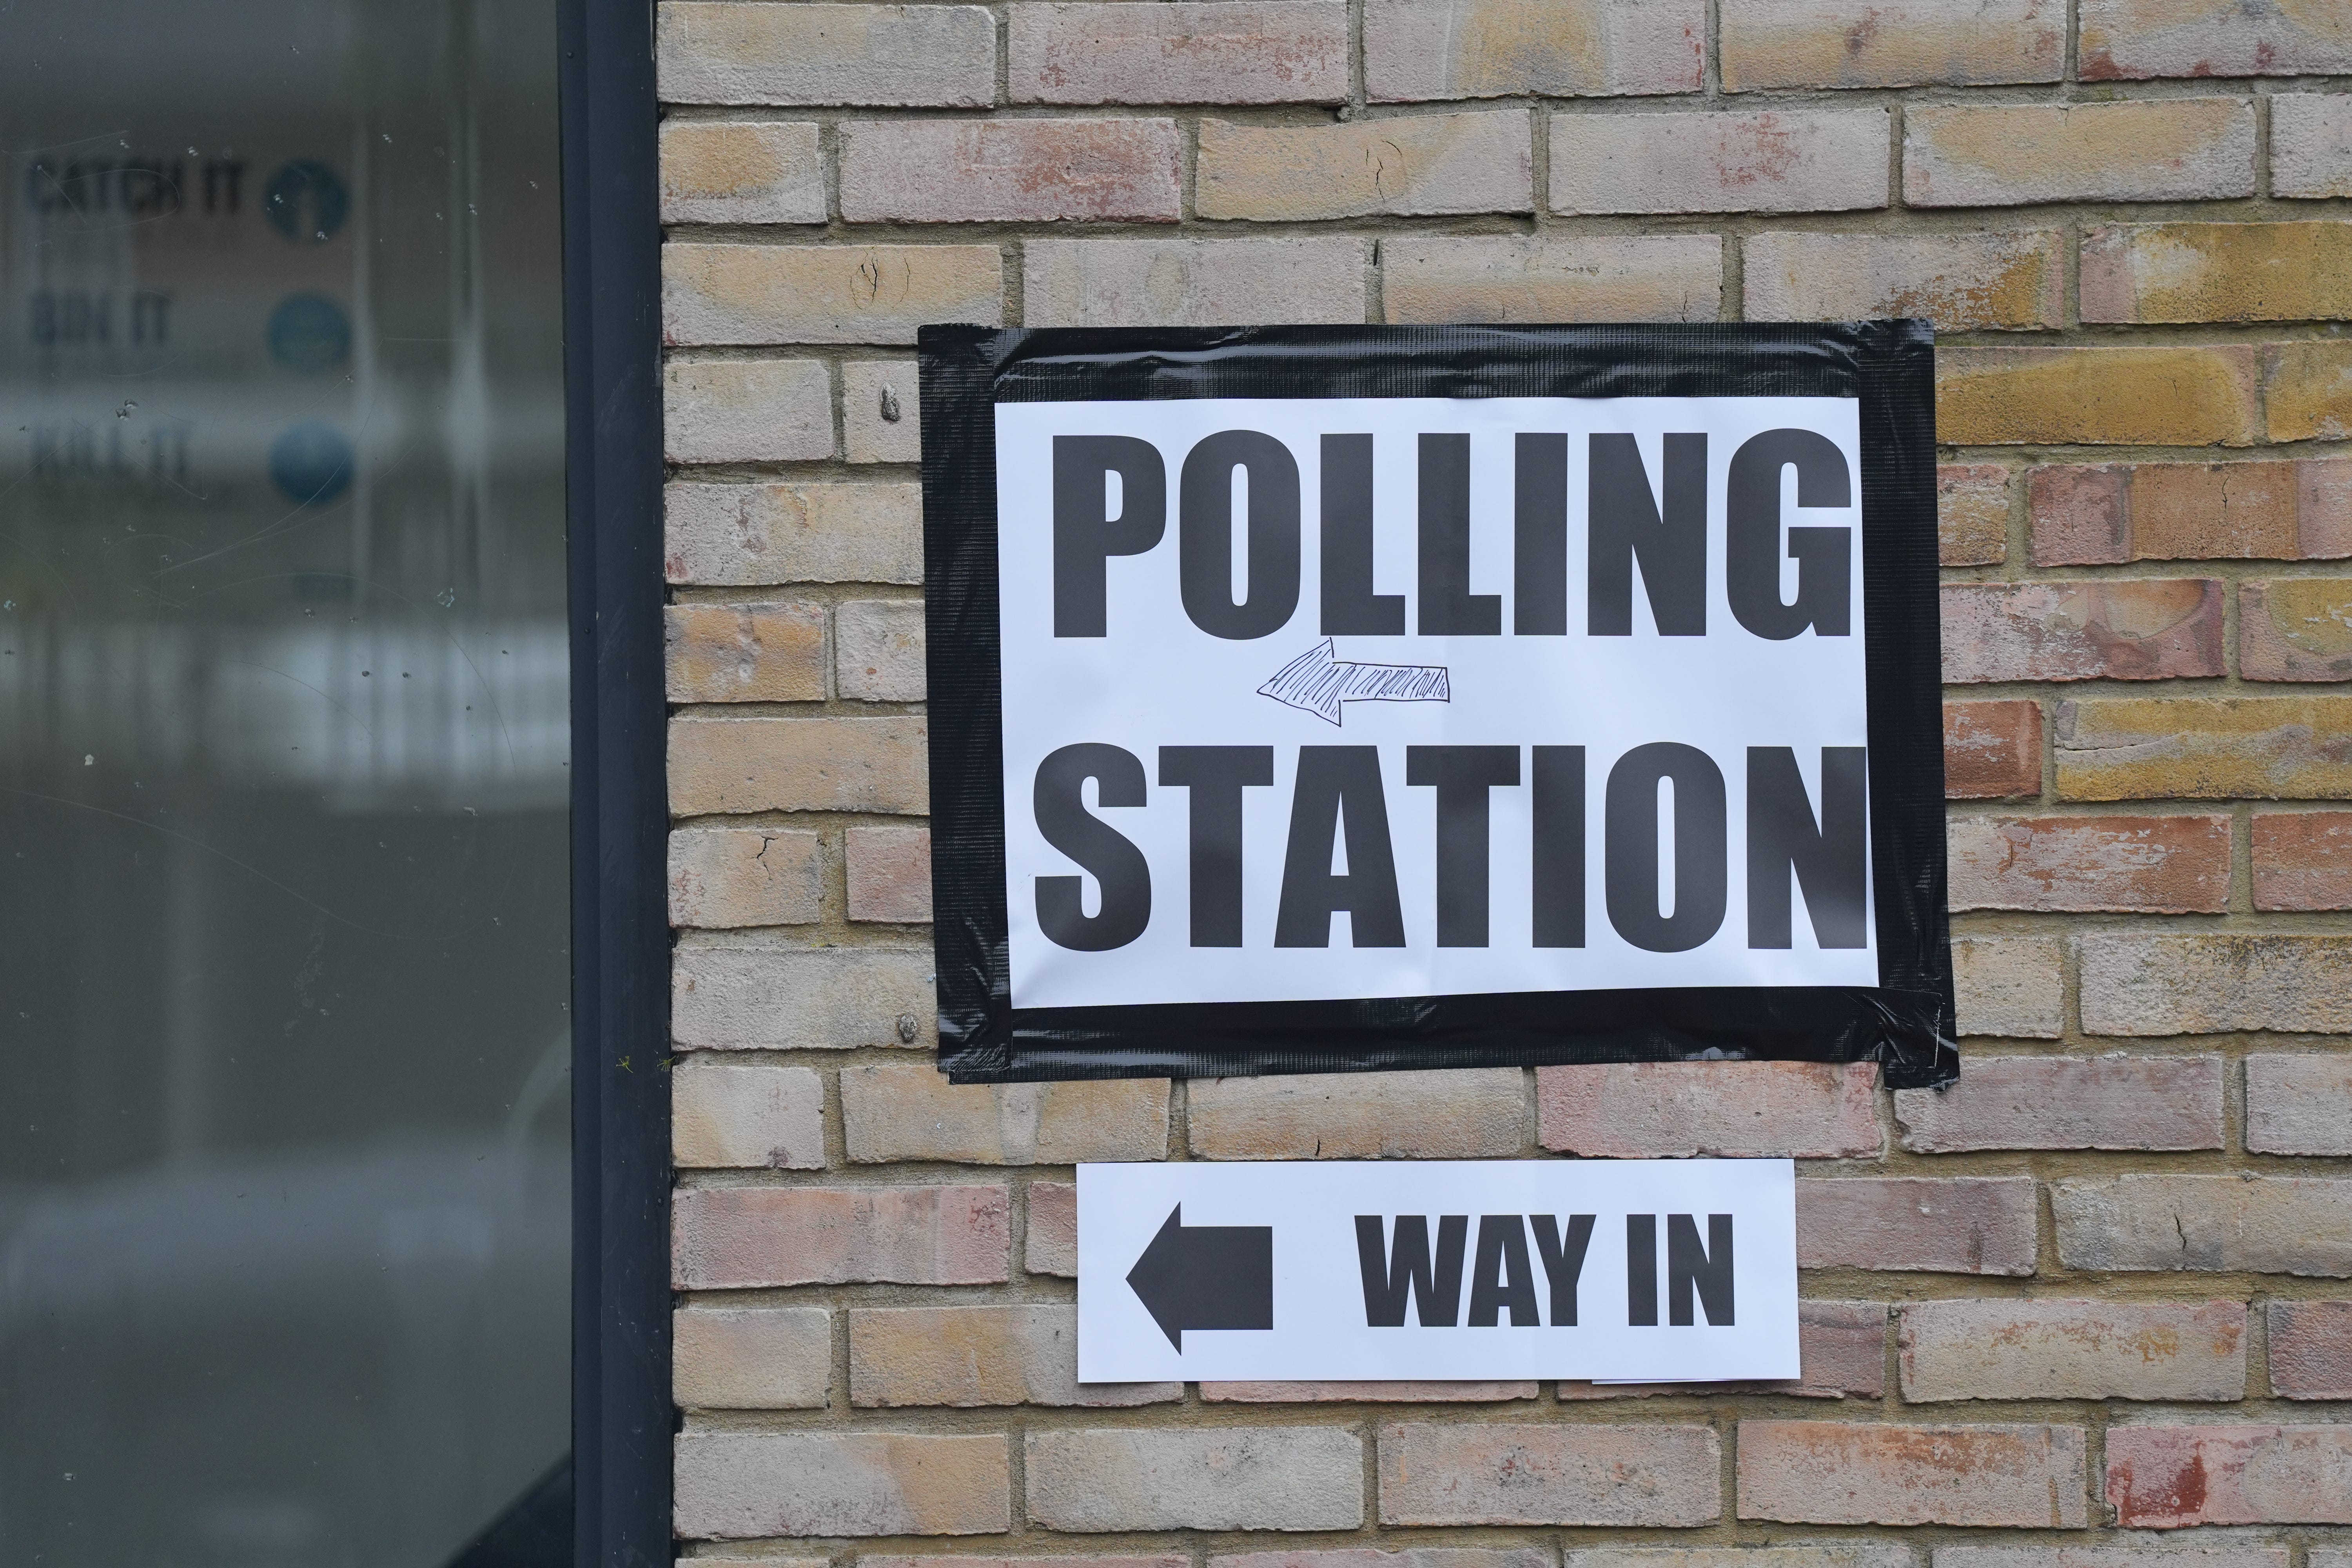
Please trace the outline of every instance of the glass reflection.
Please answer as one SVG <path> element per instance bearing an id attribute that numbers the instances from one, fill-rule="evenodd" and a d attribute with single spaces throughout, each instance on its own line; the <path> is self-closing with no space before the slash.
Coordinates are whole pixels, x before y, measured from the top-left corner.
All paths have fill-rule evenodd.
<path id="1" fill-rule="evenodd" d="M 208 5 L 39 3 L 0 10 L 0 1562 L 57 1564 L 441 1565 L 502 1518 L 507 1530 L 469 1561 L 568 1561 L 567 673 L 553 7 L 518 0 L 263 0 Z"/>

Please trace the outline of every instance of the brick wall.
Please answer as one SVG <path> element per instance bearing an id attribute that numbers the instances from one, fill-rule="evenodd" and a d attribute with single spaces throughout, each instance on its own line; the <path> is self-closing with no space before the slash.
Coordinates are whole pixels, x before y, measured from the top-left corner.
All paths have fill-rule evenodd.
<path id="1" fill-rule="evenodd" d="M 2346 0 L 1279 0 L 898 5 L 674 0 L 660 5 L 673 813 L 678 1533 L 696 1562 L 969 1568 L 1048 1558 L 1059 1568 L 2105 1568 L 2144 1558 L 2217 1568 L 2352 1568 L 2352 35 Z M 1796 319 L 1924 314 L 1938 324 L 1952 871 L 1966 1068 L 1956 1090 L 1887 1094 L 1864 1068 L 1738 1064 L 951 1089 L 932 1069 L 913 329 L 923 321 L 1065 323 Z M 1087 1160 L 1721 1154 L 1798 1156 L 1805 1375 L 1793 1384 L 1696 1390 L 1539 1384 L 1080 1386 L 1074 1378 L 1072 1163 Z"/>

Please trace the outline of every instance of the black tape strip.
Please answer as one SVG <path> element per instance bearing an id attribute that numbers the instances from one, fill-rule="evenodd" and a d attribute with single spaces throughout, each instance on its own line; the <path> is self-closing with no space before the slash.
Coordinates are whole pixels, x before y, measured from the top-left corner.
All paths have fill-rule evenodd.
<path id="1" fill-rule="evenodd" d="M 935 932 L 941 1065 L 957 1083 L 1152 1076 L 1193 1077 L 1479 1066 L 1726 1058 L 1878 1061 L 1892 1087 L 1932 1087 L 1958 1076 L 1946 896 L 1931 332 L 1924 321 L 1856 323 L 1177 329 L 922 329 L 920 353 Z M 1507 994 L 1336 1002 L 1165 1005 L 1013 1010 L 1009 992 L 998 610 L 994 405 L 1001 402 L 1245 397 L 1596 397 L 1822 395 L 1860 399 L 1872 845 L 1880 987 L 1695 988 Z"/>

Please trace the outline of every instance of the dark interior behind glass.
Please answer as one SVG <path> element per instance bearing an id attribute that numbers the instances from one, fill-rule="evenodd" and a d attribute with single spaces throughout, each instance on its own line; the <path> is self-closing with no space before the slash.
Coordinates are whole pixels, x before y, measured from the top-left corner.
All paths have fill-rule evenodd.
<path id="1" fill-rule="evenodd" d="M 555 12 L 537 0 L 247 0 L 238 3 L 0 3 L 0 1563 L 81 1565 L 414 1565 L 568 1559 L 569 1295 L 568 759 Z"/>

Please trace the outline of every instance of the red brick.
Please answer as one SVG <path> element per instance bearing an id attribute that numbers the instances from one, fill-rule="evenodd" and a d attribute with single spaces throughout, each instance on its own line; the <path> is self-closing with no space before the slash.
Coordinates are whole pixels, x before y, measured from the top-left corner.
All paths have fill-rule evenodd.
<path id="1" fill-rule="evenodd" d="M 2352 812 L 2257 813 L 2252 822 L 2252 868 L 2254 908 L 2271 910 L 2315 910 L 2352 909 Z"/>
<path id="2" fill-rule="evenodd" d="M 853 921 L 927 923 L 933 916 L 929 829 L 926 827 L 853 827 L 845 832 L 849 919 Z"/>
<path id="3" fill-rule="evenodd" d="M 2105 564 L 2143 560 L 2239 559 L 2336 559 L 2352 555 L 2352 459 L 2306 458 L 2288 460 L 2041 466 L 2028 475 L 2033 561 L 2038 564 Z"/>
<path id="4" fill-rule="evenodd" d="M 2246 1058 L 2246 1148 L 2253 1153 L 2352 1157 L 2352 1055 L 2334 1048 L 2324 1053 L 2258 1054 Z"/>
<path id="5" fill-rule="evenodd" d="M 2022 1276 L 2036 1271 L 2037 1184 L 2031 1177 L 1845 1177 L 1800 1180 L 1795 1186 L 1800 1268 L 1858 1268 L 1863 1269 Z"/>
<path id="6" fill-rule="evenodd" d="M 2224 588 L 2216 579 L 2182 579 L 2049 583 L 1946 584 L 1943 588 L 1943 678 L 1948 684 L 2030 680 L 2153 679 L 2223 675 Z"/>
<path id="7" fill-rule="evenodd" d="M 1917 1301 L 1902 1308 L 1898 1343 L 1902 1391 L 1906 1402 L 2072 1398 L 2234 1402 L 2246 1394 L 2247 1310 L 2242 1301 L 2144 1302 L 1992 1300 Z"/>
<path id="8" fill-rule="evenodd" d="M 1943 710 L 1947 798 L 1956 799 L 2011 798 L 2040 795 L 2042 786 L 2042 722 L 2039 704 L 2027 699 L 1946 702 Z"/>
<path id="9" fill-rule="evenodd" d="M 2273 1391 L 2281 1397 L 2297 1400 L 2352 1400 L 2352 1300 L 2273 1300 L 2267 1306 L 2269 1374 Z"/>
<path id="10" fill-rule="evenodd" d="M 2230 819 L 2225 816 L 2153 816 L 1958 817 L 1949 821 L 1949 908 L 2052 911 L 2220 912 L 2227 908 L 2231 860 Z"/>
<path id="11" fill-rule="evenodd" d="M 2089 1058 L 2009 1057 L 1972 1058 L 1958 1082 L 1942 1089 L 1898 1089 L 1893 1098 L 1904 1147 L 1918 1153 L 1947 1153 L 1981 1150 L 2066 1149 L 2173 1150 L 2218 1149 L 2223 1146 L 2224 1061 L 2219 1056 L 2140 1057 L 2113 1055 Z"/>
<path id="12" fill-rule="evenodd" d="M 1814 1398 L 1881 1397 L 1885 1391 L 1885 1350 L 1888 1309 L 1885 1302 L 1805 1300 L 1798 1302 L 1801 1374 L 1798 1379 L 1705 1384 L 1601 1384 L 1566 1381 L 1556 1385 L 1559 1399 L 1578 1402 L 1619 1398 L 1707 1396 L 1736 1394 L 1767 1394 Z"/>
<path id="13" fill-rule="evenodd" d="M 2210 1524 L 2352 1523 L 2352 1425 L 2176 1426 L 2114 1426 L 2107 1433 L 2106 1497 L 2121 1527 L 2165 1529 Z"/>
<path id="14" fill-rule="evenodd" d="M 1751 1420 L 1739 1423 L 1738 1445 L 1738 1517 L 1790 1522 L 2078 1529 L 2087 1524 L 2085 1435 L 2080 1427 L 2038 1425 L 1924 1426 L 1895 1424 Z"/>
<path id="15" fill-rule="evenodd" d="M 737 1186 L 683 1190 L 673 1200 L 673 1283 L 679 1289 L 742 1289 L 802 1284 L 871 1281 L 943 1285 L 1000 1282 L 1009 1279 L 1009 1208 L 1006 1189 L 999 1184 L 963 1186 L 812 1187 Z"/>
<path id="16" fill-rule="evenodd" d="M 1348 9 L 1341 0 L 1283 0 L 1276 4 L 1179 0 L 1172 4 L 1015 4 L 1009 8 L 1009 91 L 1013 101 L 1064 104 L 1339 102 L 1348 94 Z"/>
<path id="17" fill-rule="evenodd" d="M 1879 1154 L 1884 1144 L 1874 1101 L 1875 1065 L 1786 1062 L 1678 1062 L 1549 1067 L 1538 1070 L 1538 1139 L 1546 1148 L 1584 1155 L 1622 1158 L 1684 1156 L 1840 1158 Z"/>
<path id="18" fill-rule="evenodd" d="M 1398 1424 L 1379 1430 L 1380 1521 L 1393 1525 L 1563 1524 L 1626 1527 L 1695 1527 L 1721 1518 L 1720 1437 L 1709 1427 L 1692 1426 Z"/>
<path id="19" fill-rule="evenodd" d="M 1074 1279 L 1076 1273 L 1076 1185 L 1072 1183 L 1041 1182 L 1028 1184 L 1023 1264 L 1025 1273 Z"/>
<path id="20" fill-rule="evenodd" d="M 840 126 L 840 205 L 846 222 L 1107 221 L 1175 221 L 1180 216 L 1181 132 L 1172 120 L 856 121 Z"/>

